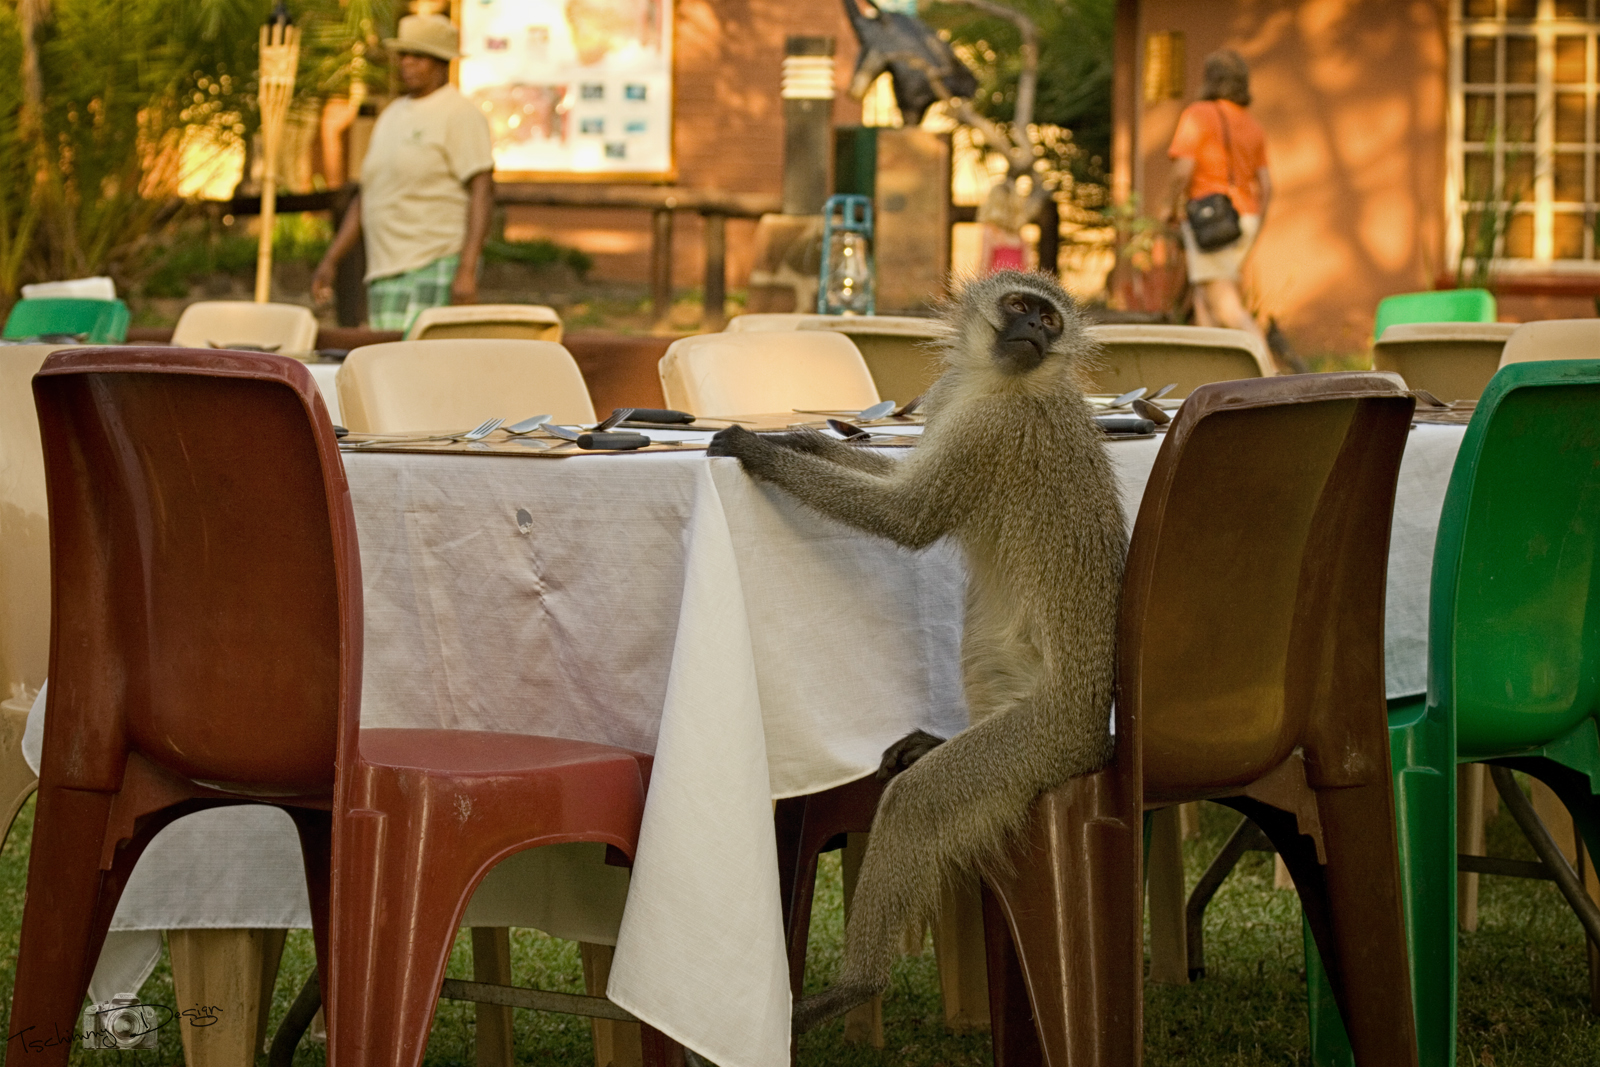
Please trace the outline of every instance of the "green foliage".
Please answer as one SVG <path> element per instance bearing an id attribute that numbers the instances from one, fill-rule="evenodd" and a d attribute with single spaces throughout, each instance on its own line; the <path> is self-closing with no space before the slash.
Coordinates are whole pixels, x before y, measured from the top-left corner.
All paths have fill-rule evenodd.
<path id="1" fill-rule="evenodd" d="M 144 296 L 178 298 L 189 296 L 191 287 L 210 275 L 229 274 L 253 277 L 257 262 L 258 239 L 242 226 L 226 226 L 206 218 L 186 220 L 171 227 L 160 242 L 150 246 L 147 260 L 139 269 Z M 274 261 L 278 263 L 296 262 L 312 266 L 319 262 L 332 240 L 332 224 L 322 215 L 303 213 L 278 216 L 274 230 Z"/>
<path id="2" fill-rule="evenodd" d="M 22 34 L 15 0 L 0 0 L 0 69 L 21 70 L 30 47 L 36 56 L 42 90 L 37 114 L 28 113 L 22 78 L 0 83 L 0 303 L 27 281 L 109 272 L 125 289 L 137 285 L 141 270 L 160 259 L 153 251 L 179 233 L 194 209 L 177 197 L 183 166 L 182 146 L 186 132 L 202 127 L 214 143 L 248 143 L 258 124 L 256 85 L 259 30 L 274 0 L 55 0 L 29 43 Z M 395 24 L 395 0 L 303 0 L 290 6 L 303 35 L 297 92 L 304 99 L 348 89 L 352 76 L 380 86 L 387 80 L 380 40 Z"/>
<path id="3" fill-rule="evenodd" d="M 1111 88 L 1115 0 L 1001 0 L 1033 19 L 1040 31 L 1040 54 L 1034 123 L 1070 129 L 1075 150 L 1063 161 L 1079 181 L 1103 182 L 1110 151 L 1111 123 Z M 982 13 L 962 3 L 935 1 L 921 10 L 921 18 L 941 31 L 978 76 L 980 86 L 971 103 L 979 112 L 996 122 L 1012 121 L 1020 68 L 1020 34 L 1014 23 Z"/>
<path id="4" fill-rule="evenodd" d="M 564 246 L 548 240 L 514 241 L 491 239 L 484 244 L 483 255 L 485 262 L 512 262 L 537 267 L 564 265 L 571 269 L 581 280 L 593 267 L 593 258 L 581 250 Z"/>

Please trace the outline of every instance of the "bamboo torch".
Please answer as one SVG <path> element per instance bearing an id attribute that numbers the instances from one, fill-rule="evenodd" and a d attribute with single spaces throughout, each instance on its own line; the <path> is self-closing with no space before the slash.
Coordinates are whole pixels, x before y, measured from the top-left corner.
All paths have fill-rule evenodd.
<path id="1" fill-rule="evenodd" d="M 255 302 L 266 302 L 270 299 L 273 241 L 275 225 L 276 170 L 281 137 L 293 92 L 298 62 L 299 32 L 293 25 L 283 1 L 279 0 L 268 22 L 260 31 L 260 60 L 259 99 L 263 156 L 259 242 Z"/>

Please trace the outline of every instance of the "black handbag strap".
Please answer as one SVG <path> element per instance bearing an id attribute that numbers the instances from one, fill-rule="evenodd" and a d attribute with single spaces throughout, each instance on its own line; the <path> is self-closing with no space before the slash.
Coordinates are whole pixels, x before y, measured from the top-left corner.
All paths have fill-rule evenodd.
<path id="1" fill-rule="evenodd" d="M 1213 101 L 1216 108 L 1225 146 L 1227 171 L 1228 175 L 1228 187 L 1231 195 L 1237 188 L 1234 176 L 1229 126 L 1224 109 L 1222 109 L 1220 101 Z"/>

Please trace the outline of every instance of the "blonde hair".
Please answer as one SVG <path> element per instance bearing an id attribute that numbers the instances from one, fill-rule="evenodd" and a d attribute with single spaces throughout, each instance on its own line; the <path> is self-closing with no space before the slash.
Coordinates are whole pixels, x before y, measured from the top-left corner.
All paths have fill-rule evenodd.
<path id="1" fill-rule="evenodd" d="M 1249 87 L 1249 70 L 1243 58 L 1231 49 L 1222 49 L 1208 55 L 1204 62 L 1204 77 L 1201 98 L 1207 100 L 1225 99 L 1242 106 L 1249 106 L 1252 100 Z"/>

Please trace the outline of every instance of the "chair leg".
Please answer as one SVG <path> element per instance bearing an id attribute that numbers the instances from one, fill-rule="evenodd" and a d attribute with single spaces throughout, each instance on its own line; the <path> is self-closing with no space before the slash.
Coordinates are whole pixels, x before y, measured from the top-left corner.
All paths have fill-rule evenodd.
<path id="1" fill-rule="evenodd" d="M 596 1067 L 642 1067 L 643 1059 L 641 1024 L 592 1017 L 590 1021 Z M 609 974 L 615 950 L 612 946 L 584 943 L 579 944 L 587 993 L 592 996 L 605 996 Z"/>
<path id="2" fill-rule="evenodd" d="M 1189 981 L 1185 924 L 1185 884 L 1178 807 L 1174 805 L 1156 810 L 1152 814 L 1147 874 L 1150 918 L 1150 981 L 1160 984 L 1183 985 Z"/>
<path id="3" fill-rule="evenodd" d="M 15 1067 L 65 1067 L 80 1023 L 79 1009 L 105 934 L 99 923 L 106 878 L 99 865 L 101 843 L 111 808 L 112 795 L 75 790 L 42 789 L 39 795 L 34 840 L 51 845 L 32 849 L 29 865 L 28 891 L 23 913 L 10 1019 L 7 1063 Z"/>
<path id="4" fill-rule="evenodd" d="M 985 879 L 1006 922 L 987 927 L 991 961 L 1004 957 L 1004 948 L 993 945 L 1009 932 L 1036 1024 L 1043 1063 L 1051 1067 L 1135 1067 L 1142 1060 L 1143 956 L 1141 870 L 1143 824 L 1137 796 L 1124 802 L 1115 768 L 1067 781 L 1036 800 L 1024 846 L 1011 871 Z M 1006 1033 L 1020 1007 L 1003 972 L 990 974 L 992 1026 L 996 1029 L 996 1067 L 1012 1067 L 1006 1055 L 1017 1043 Z"/>
<path id="5" fill-rule="evenodd" d="M 941 892 L 939 910 L 934 929 L 934 937 L 946 1027 L 954 1031 L 974 1031 L 991 1028 L 990 1001 L 984 930 L 985 914 L 980 883 L 976 878 L 945 887 Z"/>
<path id="6" fill-rule="evenodd" d="M 1249 818 L 1241 818 L 1239 824 L 1201 876 L 1186 905 L 1184 930 L 1186 935 L 1188 978 L 1193 981 L 1205 976 L 1204 936 L 1204 912 L 1217 891 L 1247 851 L 1275 851 L 1261 830 Z"/>
<path id="7" fill-rule="evenodd" d="M 455 917 L 467 894 L 463 864 L 452 862 L 431 863 L 417 853 L 416 842 L 429 834 L 405 818 L 364 809 L 345 816 L 341 830 L 340 861 L 358 873 L 341 875 L 333 938 L 341 949 L 334 961 L 331 1002 L 325 1005 L 329 1036 L 329 1060 L 343 1067 L 415 1067 L 422 1062 L 435 1013 L 443 970 L 456 934 Z"/>
<path id="8" fill-rule="evenodd" d="M 1480 856 L 1485 855 L 1485 830 L 1483 816 L 1487 767 L 1480 763 L 1461 764 L 1457 770 L 1457 853 Z M 1478 926 L 1478 904 L 1479 874 L 1463 871 L 1457 873 L 1457 907 L 1459 928 L 1466 932 L 1476 931 Z"/>
<path id="9" fill-rule="evenodd" d="M 1418 1064 L 1416 1025 L 1410 996 L 1411 976 L 1406 947 L 1406 929 L 1391 782 L 1384 780 L 1371 784 L 1318 790 L 1317 799 L 1327 859 L 1326 865 L 1318 864 L 1308 839 L 1300 836 L 1291 815 L 1251 814 L 1274 841 L 1289 866 L 1341 1012 L 1356 1064 L 1401 1067 Z"/>
<path id="10" fill-rule="evenodd" d="M 1436 710 L 1431 717 L 1421 702 L 1391 710 L 1389 717 L 1389 747 L 1393 771 L 1398 854 L 1401 870 L 1419 1060 L 1425 1067 L 1449 1067 L 1455 1062 L 1457 929 L 1455 914 L 1456 867 L 1454 822 L 1457 810 L 1455 741 L 1448 716 Z M 1307 975 L 1312 1061 L 1319 1067 L 1344 1067 L 1354 1060 L 1331 984 L 1308 935 Z"/>
<path id="11" fill-rule="evenodd" d="M 0 843 L 3 843 L 16 816 L 27 799 L 37 789 L 37 778 L 22 756 L 21 743 L 29 709 L 19 700 L 0 701 Z"/>
<path id="12" fill-rule="evenodd" d="M 514 1067 L 514 1024 L 513 1009 L 503 1005 L 476 1003 L 475 1008 L 475 1067 Z M 509 927 L 474 927 L 471 931 L 474 977 L 477 982 L 510 986 L 512 981 Z"/>
<path id="13" fill-rule="evenodd" d="M 197 1013 L 177 1019 L 187 1067 L 252 1067 L 260 1048 L 262 985 L 271 948 L 282 948 L 281 931 L 250 929 L 181 929 L 167 931 L 176 1010 Z"/>
<path id="14" fill-rule="evenodd" d="M 844 1017 L 844 1042 L 851 1044 L 865 1044 L 878 1049 L 884 1048 L 885 1042 L 883 1030 L 883 999 L 881 993 L 850 1010 Z M 869 835 L 864 833 L 848 833 L 842 855 L 842 894 L 844 915 L 848 924 L 856 883 L 867 846 Z"/>

